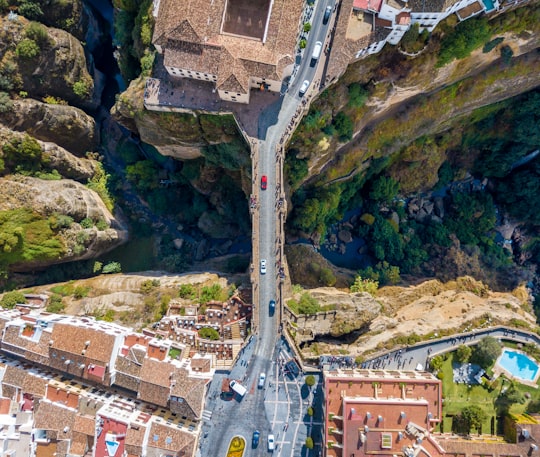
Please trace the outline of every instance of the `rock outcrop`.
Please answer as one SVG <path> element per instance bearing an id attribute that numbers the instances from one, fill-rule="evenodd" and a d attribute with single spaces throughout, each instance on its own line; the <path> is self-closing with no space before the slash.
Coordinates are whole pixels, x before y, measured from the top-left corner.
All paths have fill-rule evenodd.
<path id="1" fill-rule="evenodd" d="M 0 25 L 2 29 L 0 36 L 0 45 L 1 65 L 16 69 L 20 79 L 15 81 L 15 88 L 23 90 L 32 97 L 53 97 L 84 108 L 95 108 L 100 101 L 93 95 L 99 96 L 94 90 L 94 82 L 87 69 L 87 63 L 83 47 L 79 41 L 71 34 L 63 30 L 54 28 L 48 28 L 42 25 L 34 26 L 40 32 L 30 34 L 34 39 L 29 38 L 27 32 L 31 23 L 23 17 L 19 17 L 15 20 L 11 21 L 5 17 L 0 19 Z"/>
<path id="2" fill-rule="evenodd" d="M 53 142 L 75 154 L 82 156 L 87 152 L 93 152 L 97 147 L 96 125 L 93 118 L 80 109 L 66 105 L 43 103 L 32 99 L 14 100 L 12 110 L 0 114 L 0 122 L 11 129 L 27 133 L 42 141 Z"/>
<path id="3" fill-rule="evenodd" d="M 122 221 L 112 215 L 97 193 L 77 182 L 72 180 L 56 180 L 51 181 L 30 177 L 16 175 L 0 179 L 0 194 L 4 196 L 0 201 L 0 212 L 24 208 L 38 214 L 44 219 L 56 214 L 70 217 L 74 222 L 59 233 L 59 237 L 64 245 L 63 255 L 54 260 L 49 259 L 45 260 L 36 259 L 29 262 L 19 262 L 10 265 L 10 271 L 27 271 L 55 263 L 92 258 L 110 250 L 127 240 L 128 234 Z M 103 222 L 102 231 L 96 225 L 90 228 L 84 228 L 78 223 L 87 218 L 95 222 Z"/>
<path id="4" fill-rule="evenodd" d="M 296 331 L 296 342 L 310 341 L 322 336 L 339 337 L 346 337 L 357 332 L 366 331 L 373 320 L 378 316 L 382 306 L 368 293 L 357 293 L 353 294 L 326 287 L 309 290 L 310 295 L 324 308 L 335 308 L 329 311 L 321 312 L 314 315 L 289 316 L 289 321 L 293 322 L 292 328 Z"/>

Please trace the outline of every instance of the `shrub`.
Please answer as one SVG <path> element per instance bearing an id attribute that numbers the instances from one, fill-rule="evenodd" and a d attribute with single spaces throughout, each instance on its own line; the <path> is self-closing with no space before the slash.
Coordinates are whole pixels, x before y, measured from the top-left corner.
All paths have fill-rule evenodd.
<path id="1" fill-rule="evenodd" d="M 339 136 L 339 141 L 347 141 L 352 139 L 353 133 L 353 128 L 354 128 L 352 119 L 347 115 L 344 112 L 340 111 L 333 120 L 332 123 L 336 130 Z"/>
<path id="2" fill-rule="evenodd" d="M 103 231 L 108 229 L 109 227 L 109 225 L 105 220 L 101 219 L 96 222 L 96 227 L 99 231 Z"/>
<path id="3" fill-rule="evenodd" d="M 305 379 L 305 383 L 308 387 L 312 387 L 316 384 L 316 380 L 314 376 L 312 375 L 307 375 Z"/>
<path id="4" fill-rule="evenodd" d="M 46 308 L 47 312 L 54 313 L 60 313 L 64 311 L 65 307 L 62 300 L 62 296 L 58 294 L 54 294 L 49 298 L 49 302 Z"/>
<path id="5" fill-rule="evenodd" d="M 37 43 L 33 39 L 25 38 L 18 43 L 16 47 L 16 54 L 19 58 L 26 59 L 32 59 L 40 54 L 40 48 Z"/>
<path id="6" fill-rule="evenodd" d="M 49 45 L 51 40 L 48 34 L 47 28 L 38 22 L 30 22 L 25 29 L 25 36 L 30 39 L 37 43 L 40 48 L 42 49 Z"/>
<path id="7" fill-rule="evenodd" d="M 103 266 L 102 273 L 105 274 L 121 273 L 121 263 L 112 261 Z"/>
<path id="8" fill-rule="evenodd" d="M 369 91 L 363 86 L 358 83 L 354 83 L 348 86 L 348 106 L 352 108 L 358 108 L 362 107 L 365 103 L 369 95 Z"/>
<path id="9" fill-rule="evenodd" d="M 93 267 L 93 273 L 97 273 L 101 272 L 103 265 L 103 263 L 99 261 L 95 261 Z"/>
<path id="10" fill-rule="evenodd" d="M 301 39 L 299 43 L 300 50 L 301 49 L 302 49 L 306 48 L 307 44 L 307 41 L 305 39 Z"/>
<path id="11" fill-rule="evenodd" d="M 76 286 L 74 290 L 73 295 L 75 299 L 79 299 L 83 298 L 87 296 L 89 291 L 90 291 L 90 287 L 80 286 Z"/>
<path id="12" fill-rule="evenodd" d="M 73 85 L 72 89 L 75 95 L 76 95 L 81 98 L 85 99 L 86 98 L 90 95 L 90 91 L 91 87 L 90 86 L 86 81 L 82 80 L 77 80 Z"/>
<path id="13" fill-rule="evenodd" d="M 310 31 L 312 27 L 310 23 L 308 22 L 309 23 L 304 23 L 303 27 L 303 31 L 307 33 L 308 32 Z"/>
<path id="14" fill-rule="evenodd" d="M 0 113 L 4 113 L 9 111 L 13 108 L 13 103 L 8 93 L 4 92 L 0 92 Z"/>
<path id="15" fill-rule="evenodd" d="M 220 300 L 222 297 L 222 287 L 218 284 L 214 284 L 210 286 L 205 286 L 201 289 L 200 300 L 200 304 L 206 304 L 211 301 Z"/>
<path id="16" fill-rule="evenodd" d="M 189 299 L 194 299 L 196 296 L 196 292 L 194 287 L 190 284 L 184 284 L 180 286 L 178 294 L 180 298 Z"/>
<path id="17" fill-rule="evenodd" d="M 314 442 L 312 437 L 307 437 L 305 441 L 305 445 L 307 449 L 313 449 L 314 447 Z"/>
<path id="18" fill-rule="evenodd" d="M 27 2 L 22 2 L 18 8 L 18 13 L 23 16 L 31 20 L 39 20 L 43 16 L 43 12 L 41 8 L 38 3 L 26 1 Z"/>
<path id="19" fill-rule="evenodd" d="M 81 227 L 85 229 L 89 229 L 93 227 L 94 225 L 94 223 L 92 219 L 88 217 L 85 218 L 80 221 L 80 223 Z"/>
<path id="20" fill-rule="evenodd" d="M 28 303 L 23 293 L 19 291 L 11 291 L 4 294 L 4 295 L 0 301 L 0 306 L 5 309 L 10 309 L 14 308 L 18 304 L 23 304 Z"/>
<path id="21" fill-rule="evenodd" d="M 350 286 L 350 290 L 352 293 L 365 292 L 369 293 L 374 296 L 378 290 L 379 282 L 371 279 L 363 279 L 359 274 L 355 279 L 354 283 Z"/>

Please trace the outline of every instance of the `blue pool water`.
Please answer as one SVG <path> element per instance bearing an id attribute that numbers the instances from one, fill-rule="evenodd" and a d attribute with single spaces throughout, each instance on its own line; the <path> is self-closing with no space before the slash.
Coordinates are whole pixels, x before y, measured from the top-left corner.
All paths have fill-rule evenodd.
<path id="1" fill-rule="evenodd" d="M 539 368 L 538 364 L 526 355 L 508 349 L 504 349 L 502 355 L 499 360 L 498 363 L 501 367 L 512 374 L 516 378 L 528 381 L 534 381 L 537 375 Z"/>
<path id="2" fill-rule="evenodd" d="M 487 12 L 488 12 L 494 9 L 495 8 L 493 0 L 482 0 L 482 4 L 483 3 L 485 7 Z"/>

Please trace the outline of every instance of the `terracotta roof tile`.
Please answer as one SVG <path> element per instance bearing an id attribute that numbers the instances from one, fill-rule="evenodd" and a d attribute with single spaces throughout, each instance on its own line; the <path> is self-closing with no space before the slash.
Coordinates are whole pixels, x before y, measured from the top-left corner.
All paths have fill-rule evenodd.
<path id="1" fill-rule="evenodd" d="M 70 439 L 76 414 L 75 410 L 63 407 L 58 404 L 43 400 L 39 402 L 39 406 L 34 416 L 34 427 L 39 429 L 56 431 L 59 439 Z"/>
<path id="2" fill-rule="evenodd" d="M 125 442 L 126 446 L 130 445 L 131 446 L 135 446 L 139 447 L 143 444 L 146 431 L 146 427 L 139 425 L 134 426 L 132 423 L 128 429 L 126 434 L 126 438 Z M 138 427 L 136 428 L 133 427 Z M 132 452 L 134 451 L 129 451 Z"/>
<path id="3" fill-rule="evenodd" d="M 170 389 L 171 376 L 174 371 L 174 366 L 169 363 L 155 360 L 156 359 L 146 358 L 142 367 L 140 377 L 139 398 L 146 401 L 159 405 L 165 406 L 167 405 Z"/>
<path id="4" fill-rule="evenodd" d="M 156 448 L 176 453 L 176 455 L 193 455 L 196 442 L 196 438 L 193 434 L 174 428 L 170 427 L 154 422 L 151 427 L 148 443 L 148 446 L 152 448 Z"/>
<path id="5" fill-rule="evenodd" d="M 74 431 L 90 436 L 95 436 L 95 418 L 88 416 L 77 415 L 74 420 L 73 429 Z"/>
<path id="6" fill-rule="evenodd" d="M 81 457 L 85 455 L 88 448 L 88 439 L 86 435 L 78 432 L 74 432 L 71 443 L 69 449 L 69 455 L 74 456 Z"/>
<path id="7" fill-rule="evenodd" d="M 7 364 L 4 376 L 2 380 L 2 384 L 7 384 L 15 387 L 22 388 L 23 381 L 26 376 L 26 371 L 20 367 L 12 366 Z"/>
<path id="8" fill-rule="evenodd" d="M 275 0 L 272 6 L 265 42 L 256 38 L 248 38 L 237 35 L 222 34 L 222 20 L 226 4 L 225 0 L 161 0 L 154 30 L 153 42 L 165 48 L 165 65 L 212 74 L 218 77 L 217 85 L 220 89 L 246 93 L 249 89 L 249 77 L 265 78 L 279 80 L 284 77 L 283 70 L 292 63 L 295 56 L 301 14 L 303 7 L 303 0 Z M 227 54 L 232 55 L 234 63 L 232 65 Z"/>
<path id="9" fill-rule="evenodd" d="M 183 398 L 184 402 L 180 405 L 185 405 L 189 407 L 189 411 L 185 411 L 185 415 L 191 417 L 200 418 L 203 410 L 203 402 L 205 394 L 206 386 L 209 381 L 201 378 L 189 377 L 187 371 L 183 369 L 176 369 L 173 375 L 173 385 L 171 389 L 171 395 L 177 397 Z"/>
<path id="10" fill-rule="evenodd" d="M 22 388 L 23 392 L 28 393 L 35 396 L 41 397 L 45 397 L 46 388 L 48 381 L 46 378 L 34 375 L 27 373 L 23 381 Z"/>
<path id="11" fill-rule="evenodd" d="M 67 352 L 75 355 L 80 356 L 83 350 L 85 350 L 85 358 L 97 361 L 105 364 L 110 362 L 116 336 L 109 334 L 98 328 L 91 328 L 63 323 L 56 323 L 53 328 L 51 338 L 53 341 L 51 348 Z M 87 348 L 85 344 L 88 340 L 90 343 Z"/>

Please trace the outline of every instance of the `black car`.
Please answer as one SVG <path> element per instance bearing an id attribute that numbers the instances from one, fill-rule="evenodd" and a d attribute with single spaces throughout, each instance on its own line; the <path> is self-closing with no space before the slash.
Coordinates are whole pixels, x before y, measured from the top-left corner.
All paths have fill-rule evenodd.
<path id="1" fill-rule="evenodd" d="M 327 6 L 324 13 L 323 19 L 323 23 L 326 24 L 328 21 L 331 15 L 332 11 L 332 6 Z"/>

